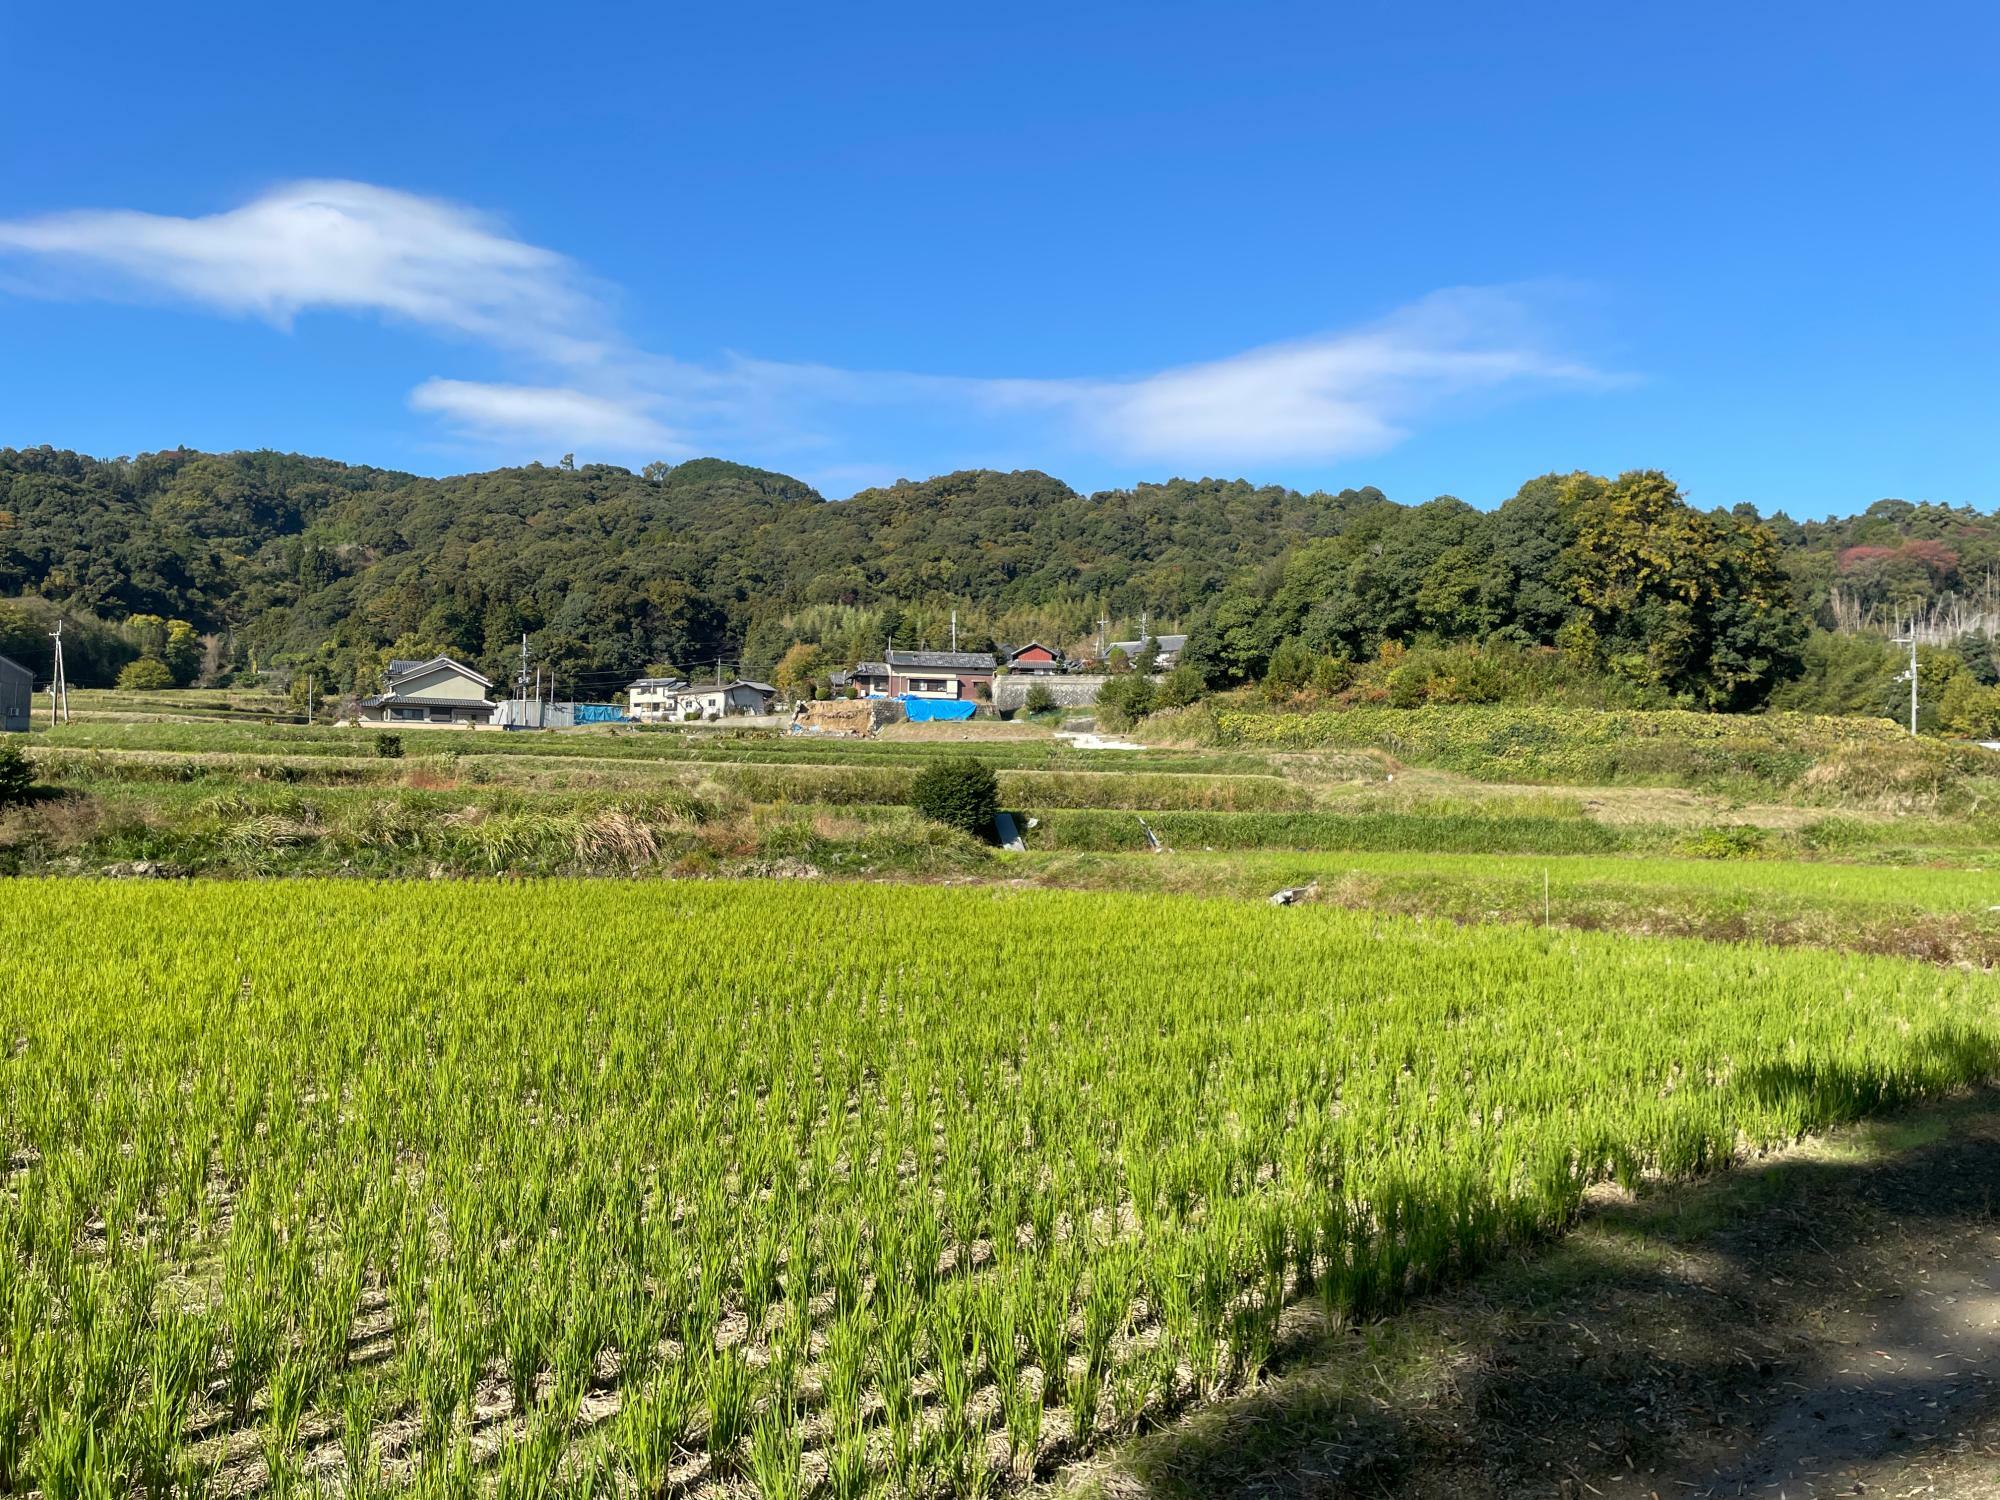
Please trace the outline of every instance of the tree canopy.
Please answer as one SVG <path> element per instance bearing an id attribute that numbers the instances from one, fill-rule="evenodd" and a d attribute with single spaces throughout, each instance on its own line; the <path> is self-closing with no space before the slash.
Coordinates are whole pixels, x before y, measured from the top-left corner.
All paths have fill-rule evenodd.
<path id="1" fill-rule="evenodd" d="M 947 645 L 978 649 L 1034 637 L 1083 647 L 1107 620 L 1187 632 L 1185 659 L 1213 684 L 1259 679 L 1287 641 L 1321 659 L 1363 660 L 1389 645 L 1483 641 L 1555 647 L 1662 698 L 1717 708 L 1751 707 L 1800 670 L 1808 623 L 1896 608 L 1976 586 L 2000 565 L 2000 520 L 1972 510 L 1885 500 L 1849 519 L 1807 523 L 1690 506 L 1661 473 L 1542 475 L 1491 511 L 1448 497 L 1402 506 L 1372 488 L 1306 493 L 1239 480 L 1179 479 L 1084 495 L 1041 471 L 967 471 L 877 488 L 834 503 L 786 475 L 709 458 L 631 472 L 607 465 L 536 465 L 436 479 L 268 451 L 209 455 L 184 449 L 111 460 L 43 448 L 0 451 L 0 601 L 11 596 L 22 649 L 35 647 L 50 608 L 102 618 L 118 640 L 78 676 L 108 678 L 136 655 L 165 663 L 175 678 L 272 666 L 316 673 L 332 692 L 373 689 L 387 657 L 450 653 L 491 674 L 510 675 L 523 637 L 565 694 L 603 698 L 658 661 L 771 674 L 796 646 L 789 677 L 903 646 Z"/>

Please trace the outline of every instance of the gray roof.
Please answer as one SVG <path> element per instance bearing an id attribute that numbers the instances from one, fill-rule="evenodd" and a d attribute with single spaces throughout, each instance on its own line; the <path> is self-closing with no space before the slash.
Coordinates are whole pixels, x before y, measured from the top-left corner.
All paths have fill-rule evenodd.
<path id="1" fill-rule="evenodd" d="M 662 688 L 670 690 L 688 686 L 688 679 L 681 677 L 642 677 L 628 684 L 628 689 L 637 688 Z"/>
<path id="2" fill-rule="evenodd" d="M 441 666 L 450 668 L 490 688 L 494 685 L 491 681 L 472 669 L 446 655 L 425 660 L 392 659 L 387 663 L 386 676 L 392 689 L 396 679 L 414 674 L 419 671 Z"/>
<path id="3" fill-rule="evenodd" d="M 869 661 L 857 663 L 852 670 L 852 676 L 885 677 L 889 674 L 889 669 L 886 663 Z"/>
<path id="4" fill-rule="evenodd" d="M 1184 649 L 1187 638 L 1185 634 L 1163 634 L 1151 636 L 1160 652 L 1178 652 Z M 1137 654 L 1143 643 L 1142 639 L 1112 642 L 1109 649 L 1123 649 L 1128 656 Z"/>
<path id="5" fill-rule="evenodd" d="M 0 673 L 11 672 L 27 678 L 32 682 L 33 674 L 29 668 L 3 655 L 0 655 Z"/>
<path id="6" fill-rule="evenodd" d="M 889 666 L 897 668 L 910 668 L 955 671 L 992 672 L 996 666 L 996 660 L 990 652 L 893 651 L 889 652 Z"/>
<path id="7" fill-rule="evenodd" d="M 727 691 L 739 688 L 748 688 L 771 696 L 777 691 L 773 686 L 745 679 L 737 679 L 726 683 L 685 683 L 669 690 L 681 696 L 694 696 Z"/>
<path id="8" fill-rule="evenodd" d="M 400 698 L 392 693 L 359 699 L 360 706 L 369 708 L 387 706 L 400 708 L 405 707 L 422 710 L 437 709 L 478 709 L 491 710 L 497 705 L 484 698 L 466 699 Z"/>

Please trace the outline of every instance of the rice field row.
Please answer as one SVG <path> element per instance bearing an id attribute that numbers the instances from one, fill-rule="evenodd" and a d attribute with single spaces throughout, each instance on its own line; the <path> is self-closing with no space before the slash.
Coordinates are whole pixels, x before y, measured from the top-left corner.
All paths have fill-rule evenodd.
<path id="1" fill-rule="evenodd" d="M 1892 961 L 1501 928 L 1443 929 L 1347 913 L 1168 898 L 781 883 L 132 885 L 16 881 L 3 890 L 0 947 L 25 959 L 0 972 L 0 1367 L 0 1487 L 64 1496 L 341 1488 L 347 1494 L 979 1494 L 1243 1380 L 1271 1355 L 1288 1308 L 1309 1296 L 1345 1312 L 1375 1309 L 1570 1221 L 1592 1183 L 1698 1172 L 1827 1123 L 1994 1073 L 2000 1014 L 1988 979 Z"/>

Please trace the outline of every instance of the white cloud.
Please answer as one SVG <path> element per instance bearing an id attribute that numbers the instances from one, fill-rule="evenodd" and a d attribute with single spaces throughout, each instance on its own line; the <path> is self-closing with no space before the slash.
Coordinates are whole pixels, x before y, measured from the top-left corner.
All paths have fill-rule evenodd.
<path id="1" fill-rule="evenodd" d="M 412 410 L 438 415 L 461 434 L 499 442 L 531 440 L 621 452 L 641 451 L 664 457 L 689 453 L 687 445 L 649 414 L 647 399 L 597 395 L 577 389 L 432 379 L 418 386 L 408 399 Z"/>
<path id="2" fill-rule="evenodd" d="M 78 283 L 92 271 L 110 278 L 91 290 L 167 294 L 229 313 L 261 317 L 286 328 L 301 311 L 373 312 L 565 363 L 591 360 L 605 351 L 594 332 L 601 314 L 568 259 L 509 236 L 488 219 L 459 205 L 355 181 L 303 181 L 282 186 L 237 209 L 193 219 L 128 211 L 79 211 L 0 223 L 0 250 L 26 253 L 63 266 Z"/>
<path id="3" fill-rule="evenodd" d="M 408 404 L 462 435 L 497 446 L 543 441 L 628 460 L 722 450 L 777 463 L 801 455 L 825 475 L 851 468 L 851 445 L 893 412 L 897 436 L 976 463 L 1004 450 L 1052 463 L 1081 452 L 1148 464 L 1228 465 L 1347 458 L 1383 451 L 1460 403 L 1607 384 L 1608 376 L 1547 349 L 1533 294 L 1519 289 L 1456 289 L 1431 295 L 1369 326 L 1265 345 L 1215 360 L 1124 376 L 1003 379 L 850 369 L 731 356 L 703 364 L 638 351 L 618 337 L 588 281 L 565 256 L 512 237 L 488 218 L 454 203 L 349 181 L 286 184 L 235 210 L 196 218 L 95 210 L 0 222 L 0 251 L 66 277 L 71 289 L 101 295 L 165 295 L 284 326 L 311 309 L 372 313 L 489 345 L 529 380 L 431 379 L 411 393 Z"/>
<path id="4" fill-rule="evenodd" d="M 1433 295 L 1369 327 L 1258 347 L 1237 355 L 1129 379 L 992 382 L 989 395 L 997 403 L 1052 408 L 1067 412 L 1094 444 L 1136 460 L 1261 461 L 1345 458 L 1382 451 L 1407 436 L 1411 421 L 1459 397 L 1526 393 L 1555 386 L 1603 384 L 1608 378 L 1586 366 L 1542 351 L 1520 294 L 1488 289 L 1456 289 Z"/>

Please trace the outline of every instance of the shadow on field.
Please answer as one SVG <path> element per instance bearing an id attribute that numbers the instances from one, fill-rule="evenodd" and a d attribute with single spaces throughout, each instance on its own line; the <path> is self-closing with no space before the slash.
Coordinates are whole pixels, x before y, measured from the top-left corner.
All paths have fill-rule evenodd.
<path id="1" fill-rule="evenodd" d="M 1597 1204 L 1565 1240 L 1376 1323 L 1319 1335 L 1262 1390 L 1129 1444 L 1108 1467 L 1077 1478 L 1114 1496 L 1553 1497 L 1860 1494 L 1921 1480 L 1926 1495 L 2000 1495 L 2000 1093 L 1988 1091 L 1951 1104 L 1858 1128 L 1831 1142 L 1694 1184 Z M 1758 1084 L 1775 1090 L 1827 1084 L 1773 1071 Z"/>

